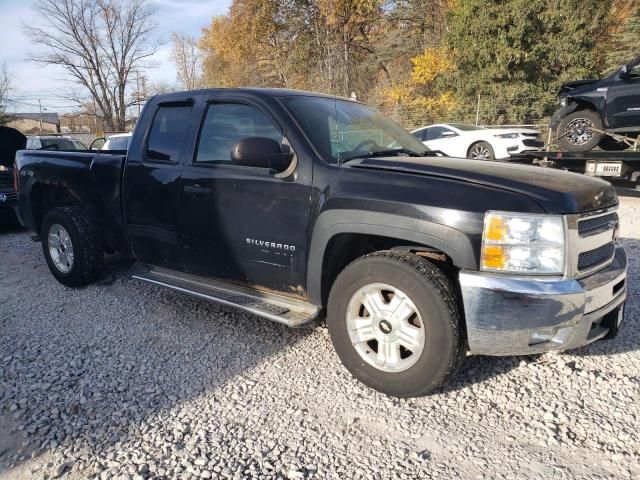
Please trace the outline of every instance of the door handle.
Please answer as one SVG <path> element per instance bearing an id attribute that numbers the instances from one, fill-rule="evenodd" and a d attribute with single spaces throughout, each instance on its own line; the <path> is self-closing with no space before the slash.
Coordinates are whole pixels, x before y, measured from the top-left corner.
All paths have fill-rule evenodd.
<path id="1" fill-rule="evenodd" d="M 187 194 L 200 197 L 203 197 L 207 195 L 211 192 L 211 188 L 202 186 L 203 185 L 196 184 L 195 185 L 189 186 L 184 187 L 184 192 Z"/>

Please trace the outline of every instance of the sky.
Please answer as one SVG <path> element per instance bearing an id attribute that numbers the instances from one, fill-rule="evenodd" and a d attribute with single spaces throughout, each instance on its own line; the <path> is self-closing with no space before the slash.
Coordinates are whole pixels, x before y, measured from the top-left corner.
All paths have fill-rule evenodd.
<path id="1" fill-rule="evenodd" d="M 14 90 L 11 97 L 16 103 L 9 104 L 9 111 L 25 112 L 38 110 L 38 100 L 42 100 L 42 104 L 47 111 L 62 113 L 66 111 L 74 110 L 72 102 L 63 96 L 69 90 L 68 75 L 59 67 L 36 64 L 28 60 L 29 54 L 38 50 L 38 46 L 33 44 L 24 34 L 22 30 L 23 24 L 38 25 L 41 21 L 33 10 L 34 0 L 0 0 L 0 65 L 5 63 L 12 74 Z M 176 71 L 170 59 L 170 38 L 172 30 L 200 37 L 201 29 L 209 24 L 213 16 L 226 13 L 232 0 L 149 0 L 157 7 L 155 37 L 164 43 L 151 59 L 158 66 L 147 71 L 152 82 L 176 84 Z"/>

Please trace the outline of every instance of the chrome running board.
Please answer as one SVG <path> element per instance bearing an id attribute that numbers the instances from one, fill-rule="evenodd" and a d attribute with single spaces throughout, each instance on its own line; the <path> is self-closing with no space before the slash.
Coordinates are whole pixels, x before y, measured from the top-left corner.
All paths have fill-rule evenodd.
<path id="1" fill-rule="evenodd" d="M 130 277 L 150 283 L 166 287 L 187 294 L 225 305 L 238 308 L 245 311 L 294 328 L 301 327 L 314 321 L 320 313 L 320 308 L 312 304 L 280 295 L 268 293 L 234 285 L 157 267 L 144 268 L 139 265 L 135 265 L 130 272 Z"/>

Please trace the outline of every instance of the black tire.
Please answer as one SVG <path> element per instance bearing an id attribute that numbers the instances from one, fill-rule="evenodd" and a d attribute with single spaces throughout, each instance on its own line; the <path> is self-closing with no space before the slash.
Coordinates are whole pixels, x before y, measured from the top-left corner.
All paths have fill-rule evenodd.
<path id="1" fill-rule="evenodd" d="M 598 147 L 605 151 L 623 151 L 629 148 L 629 145 L 624 142 L 618 141 L 611 136 L 605 135 L 599 143 Z"/>
<path id="2" fill-rule="evenodd" d="M 557 131 L 557 142 L 561 150 L 580 152 L 578 151 L 588 151 L 598 146 L 603 137 L 603 134 L 593 131 L 590 127 L 602 130 L 603 125 L 600 116 L 595 112 L 591 110 L 580 110 L 571 113 L 561 119 Z"/>
<path id="3" fill-rule="evenodd" d="M 104 252 L 96 229 L 83 207 L 73 206 L 52 209 L 46 215 L 41 226 L 41 235 L 43 252 L 50 271 L 59 282 L 70 287 L 75 287 L 89 284 L 97 278 L 102 270 L 104 262 Z M 62 226 L 67 233 L 72 246 L 73 258 L 71 262 L 69 271 L 63 271 L 57 266 L 49 247 L 53 245 L 49 237 L 51 230 L 54 225 Z"/>
<path id="4" fill-rule="evenodd" d="M 445 384 L 457 371 L 466 353 L 461 317 L 455 288 L 451 280 L 433 264 L 413 254 L 389 251 L 380 251 L 359 258 L 346 267 L 340 274 L 332 286 L 328 302 L 327 323 L 334 347 L 342 363 L 354 377 L 373 389 L 394 397 L 413 397 L 425 395 Z M 425 336 L 424 348 L 413 365 L 403 371 L 393 372 L 384 371 L 373 366 L 364 359 L 351 342 L 347 325 L 347 313 L 351 298 L 365 286 L 381 283 L 400 289 L 414 304 L 422 320 Z"/>
<path id="5" fill-rule="evenodd" d="M 467 153 L 467 158 L 481 160 L 495 160 L 495 154 L 493 149 L 491 145 L 487 142 L 480 141 L 473 144 L 469 149 Z"/>

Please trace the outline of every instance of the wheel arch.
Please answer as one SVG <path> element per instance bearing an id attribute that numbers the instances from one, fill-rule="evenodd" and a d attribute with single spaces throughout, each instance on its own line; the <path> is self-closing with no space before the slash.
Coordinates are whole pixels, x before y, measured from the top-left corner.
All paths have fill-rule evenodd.
<path id="1" fill-rule="evenodd" d="M 311 301 L 319 305 L 325 305 L 331 286 L 342 269 L 352 261 L 361 256 L 379 250 L 389 250 L 410 251 L 440 262 L 445 270 L 470 269 L 477 269 L 477 260 L 471 240 L 466 234 L 451 227 L 427 221 L 390 214 L 375 212 L 352 210 L 333 210 L 321 214 L 314 227 L 310 249 L 307 276 L 307 288 Z"/>
<path id="2" fill-rule="evenodd" d="M 39 232 L 47 212 L 54 208 L 69 206 L 80 206 L 82 203 L 79 198 L 72 193 L 69 189 L 60 184 L 53 184 L 42 182 L 38 182 L 32 185 L 29 196 L 30 200 L 30 213 L 33 224 L 34 231 Z"/>

